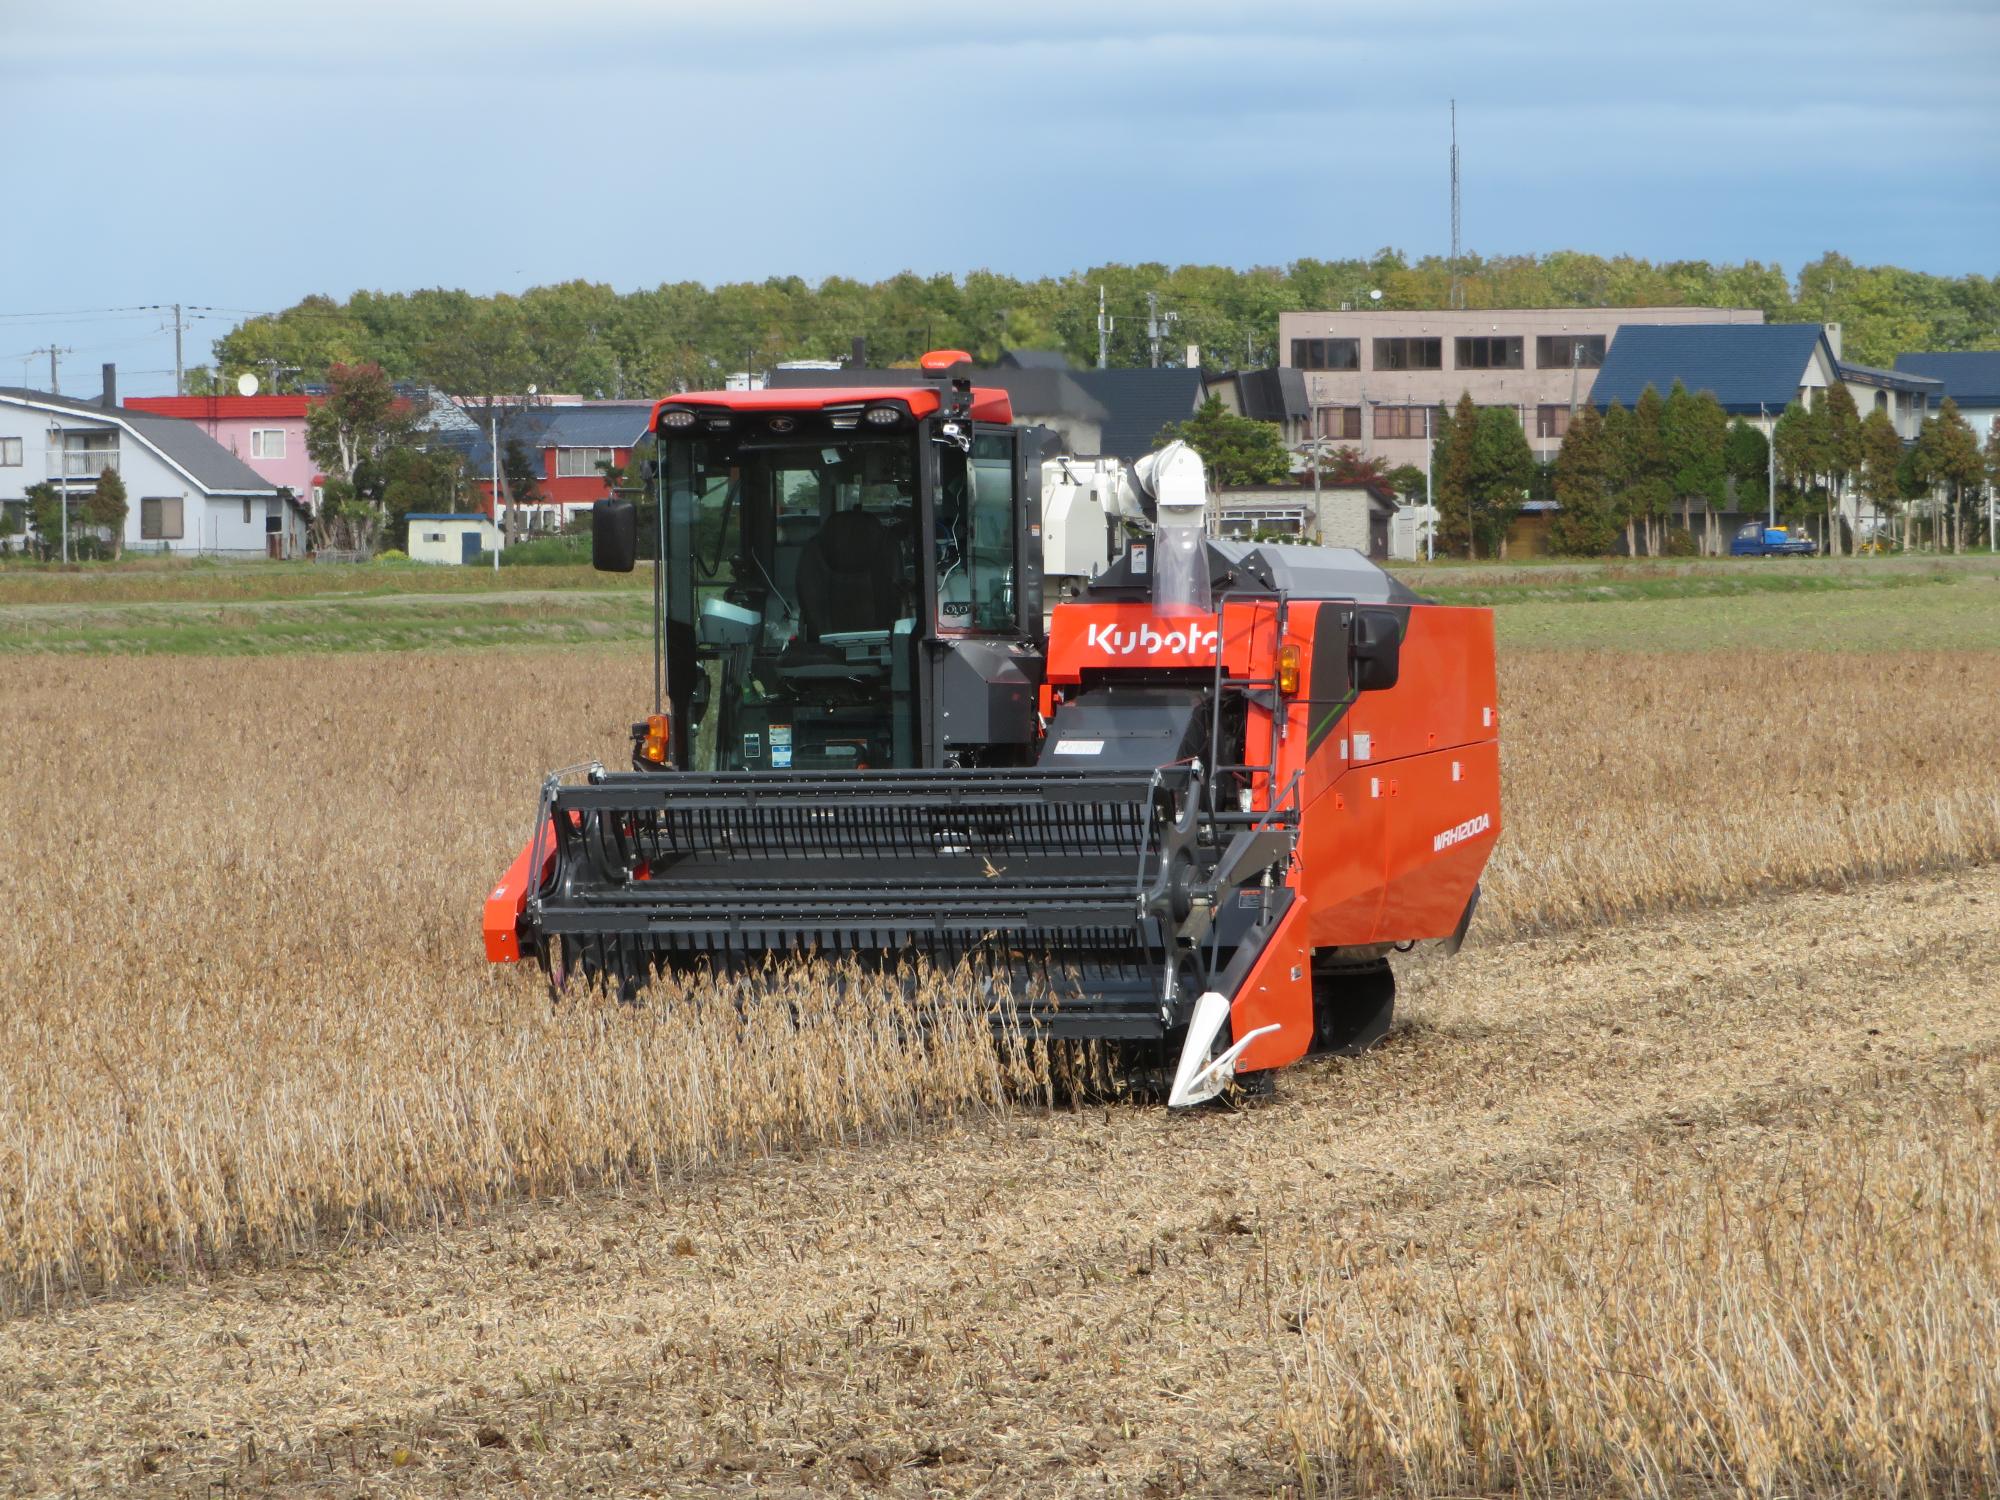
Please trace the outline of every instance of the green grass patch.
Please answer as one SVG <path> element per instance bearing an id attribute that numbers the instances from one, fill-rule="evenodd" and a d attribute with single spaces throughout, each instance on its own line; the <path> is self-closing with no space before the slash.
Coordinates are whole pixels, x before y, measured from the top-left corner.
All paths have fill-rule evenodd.
<path id="1" fill-rule="evenodd" d="M 1990 574 L 1963 574 L 1914 586 L 1795 586 L 1603 600 L 1586 605 L 1573 600 L 1520 600 L 1495 606 L 1496 630 L 1502 650 L 1604 650 L 1646 652 L 1704 652 L 1758 649 L 1848 652 L 2000 650 L 2000 579 Z"/>
<path id="2" fill-rule="evenodd" d="M 209 559 L 147 559 L 68 566 L 20 563 L 0 564 L 0 606 L 55 604 L 94 605 L 188 602 L 224 603 L 398 595 L 491 593 L 497 586 L 491 567 L 463 567 L 396 561 L 355 564 L 318 564 L 302 562 L 219 562 Z M 507 590 L 650 591 L 651 569 L 643 567 L 628 575 L 601 574 L 587 567 L 587 548 L 583 564 L 546 560 L 510 566 L 503 576 Z"/>
<path id="3" fill-rule="evenodd" d="M 0 608 L 0 652 L 129 654 L 267 655 L 300 652 L 396 651 L 641 642 L 651 640 L 650 597 L 639 591 L 544 590 L 470 594 L 409 595 L 227 604 L 70 605 Z"/>

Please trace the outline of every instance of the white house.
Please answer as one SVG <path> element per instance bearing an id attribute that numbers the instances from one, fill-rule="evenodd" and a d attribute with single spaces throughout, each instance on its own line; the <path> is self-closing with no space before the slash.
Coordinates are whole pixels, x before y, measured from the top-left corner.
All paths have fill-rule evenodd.
<path id="1" fill-rule="evenodd" d="M 1934 409 L 1947 396 L 1954 400 L 1962 419 L 1968 423 L 1983 446 L 2000 417 L 2000 352 L 1914 353 L 1898 355 L 1895 363 L 1896 373 L 1936 380 L 1941 390 L 1931 403 Z"/>
<path id="2" fill-rule="evenodd" d="M 503 544 L 501 531 L 490 518 L 480 513 L 412 513 L 406 517 L 408 528 L 407 554 L 412 560 L 444 564 L 476 564 L 487 560 L 485 554 L 499 551 Z"/>
<path id="3" fill-rule="evenodd" d="M 78 513 L 106 468 L 117 471 L 125 484 L 128 509 L 122 545 L 129 551 L 160 551 L 236 558 L 303 557 L 306 546 L 306 515 L 298 500 L 266 480 L 192 422 L 130 410 L 116 404 L 115 379 L 107 367 L 107 400 L 91 402 L 25 389 L 0 387 L 0 505 L 18 517 L 26 516 L 28 488 L 46 480 L 60 485 L 68 494 L 72 526 L 81 529 Z"/>

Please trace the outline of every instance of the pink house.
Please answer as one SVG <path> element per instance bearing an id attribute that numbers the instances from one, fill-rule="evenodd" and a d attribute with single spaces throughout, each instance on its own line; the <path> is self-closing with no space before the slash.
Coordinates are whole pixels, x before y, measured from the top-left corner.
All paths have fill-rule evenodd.
<path id="1" fill-rule="evenodd" d="M 304 395 L 214 395 L 202 396 L 129 397 L 124 404 L 129 409 L 192 421 L 271 484 L 289 488 L 300 501 L 316 513 L 323 482 L 306 450 L 306 415 L 311 398 Z"/>

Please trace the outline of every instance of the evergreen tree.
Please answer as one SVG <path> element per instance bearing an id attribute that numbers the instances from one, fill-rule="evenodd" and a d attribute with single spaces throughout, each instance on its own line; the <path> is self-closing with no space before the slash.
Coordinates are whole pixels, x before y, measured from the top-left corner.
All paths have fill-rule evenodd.
<path id="1" fill-rule="evenodd" d="M 1610 500 L 1611 474 L 1604 423 L 1593 407 L 1585 406 L 1569 425 L 1554 465 L 1554 495 L 1559 507 L 1552 521 L 1550 536 L 1552 550 L 1565 556 L 1600 556 L 1611 552 L 1617 528 Z"/>
<path id="2" fill-rule="evenodd" d="M 1469 392 L 1463 392 L 1455 409 L 1438 411 L 1433 443 L 1433 500 L 1438 510 L 1438 545 L 1443 552 L 1461 551 L 1470 559 L 1477 557 L 1477 529 L 1474 524 L 1475 488 L 1475 449 L 1479 412 Z"/>
<path id="3" fill-rule="evenodd" d="M 1814 411 L 1794 399 L 1774 425 L 1773 438 L 1780 481 L 1779 512 L 1789 520 L 1802 519 L 1815 508 L 1825 466 L 1825 423 Z"/>
<path id="4" fill-rule="evenodd" d="M 1704 505 L 1705 530 L 1702 550 L 1714 551 L 1718 542 L 1711 519 L 1726 497 L 1727 479 L 1723 456 L 1728 420 L 1711 392 L 1692 394 L 1676 378 L 1663 406 L 1662 437 L 1674 500 L 1680 508 L 1682 526 L 1692 540 L 1691 508 L 1698 502 Z"/>
<path id="5" fill-rule="evenodd" d="M 1977 441 L 1953 398 L 1946 396 L 1936 414 L 1925 421 L 1912 453 L 1915 476 L 1935 495 L 1941 495 L 1950 502 L 1947 516 L 1941 519 L 1935 542 L 1940 551 L 1948 544 L 1954 552 L 1963 550 L 1964 535 L 1963 502 L 1968 492 L 1976 492 L 1985 477 L 1985 464 Z"/>
<path id="6" fill-rule="evenodd" d="M 1489 407 L 1477 412 L 1473 453 L 1473 503 L 1472 524 L 1475 537 L 1488 556 L 1504 557 L 1507 534 L 1535 479 L 1536 462 L 1516 410 L 1508 407 Z"/>
<path id="7" fill-rule="evenodd" d="M 1859 491 L 1877 517 L 1894 516 L 1903 507 L 1903 496 L 1897 472 L 1904 459 L 1903 445 L 1887 412 L 1877 408 L 1871 411 L 1859 426 L 1860 461 L 1857 480 Z M 1880 541 L 1879 522 L 1872 530 Z"/>
<path id="8" fill-rule="evenodd" d="M 81 512 L 85 524 L 94 530 L 103 532 L 111 556 L 115 561 L 121 554 L 125 528 L 129 514 L 128 491 L 118 470 L 107 466 L 99 475 L 95 492 L 82 503 Z"/>
<path id="9" fill-rule="evenodd" d="M 1723 462 L 1731 487 L 1731 509 L 1762 518 L 1766 515 L 1769 502 L 1769 442 L 1761 430 L 1740 417 L 1729 423 L 1724 439 Z"/>
<path id="10" fill-rule="evenodd" d="M 1633 446 L 1633 416 L 1630 410 L 1614 402 L 1604 411 L 1602 427 L 1603 460 L 1609 489 L 1609 513 L 1614 527 L 1623 529 L 1627 556 L 1637 556 L 1634 513 L 1630 502 L 1631 470 L 1630 465 Z"/>
<path id="11" fill-rule="evenodd" d="M 1662 522 L 1671 511 L 1673 484 L 1664 428 L 1665 402 L 1650 383 L 1636 401 L 1626 435 L 1626 449 L 1623 465 L 1626 482 L 1626 505 L 1631 522 L 1637 522 L 1649 556 L 1660 556 Z"/>

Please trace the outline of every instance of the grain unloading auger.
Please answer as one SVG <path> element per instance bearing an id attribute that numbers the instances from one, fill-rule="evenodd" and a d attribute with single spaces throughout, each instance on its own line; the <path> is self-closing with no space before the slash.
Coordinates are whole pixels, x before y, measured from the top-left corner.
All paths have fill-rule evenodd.
<path id="1" fill-rule="evenodd" d="M 1201 461 L 1177 443 L 1129 467 L 1065 456 L 1046 429 L 1013 427 L 1007 396 L 951 375 L 962 356 L 945 354 L 905 386 L 701 393 L 663 399 L 653 412 L 656 478 L 643 529 L 633 503 L 604 501 L 593 516 L 597 565 L 630 571 L 644 533 L 655 568 L 654 712 L 634 728 L 631 772 L 591 766 L 547 780 L 529 843 L 488 897 L 484 925 L 490 959 L 538 958 L 556 983 L 600 978 L 634 994 L 659 971 L 761 969 L 776 952 L 817 952 L 875 965 L 926 961 L 971 983 L 994 1014 L 1049 1037 L 1117 1040 L 1174 1066 L 1171 1103 L 1213 1097 L 1237 1074 L 1273 1069 L 1316 1049 L 1365 1047 L 1387 1028 L 1395 990 L 1387 953 L 1420 940 L 1462 941 L 1500 818 L 1491 612 L 1428 605 L 1353 551 L 1210 539 Z M 1043 609 L 1051 577 L 1070 598 Z"/>

